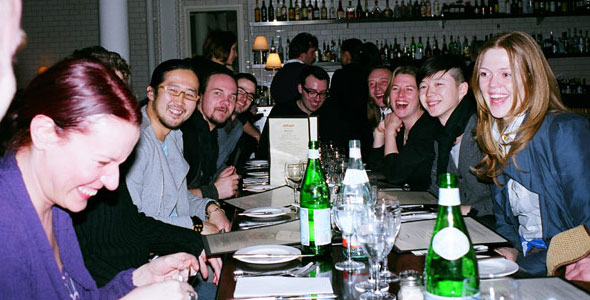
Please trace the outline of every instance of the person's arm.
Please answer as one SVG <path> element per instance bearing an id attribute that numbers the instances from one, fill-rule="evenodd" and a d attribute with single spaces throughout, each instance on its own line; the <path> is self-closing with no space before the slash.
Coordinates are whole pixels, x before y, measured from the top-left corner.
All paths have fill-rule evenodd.
<path id="1" fill-rule="evenodd" d="M 104 286 L 99 289 L 99 299 L 103 300 L 114 299 L 118 299 L 124 296 L 137 287 L 133 282 L 133 273 L 136 269 L 129 269 L 119 273 L 108 283 Z"/>
<path id="2" fill-rule="evenodd" d="M 245 124 L 244 122 L 243 129 L 244 133 L 245 133 L 253 137 L 258 142 L 259 142 L 261 138 L 261 134 L 256 127 L 255 127 L 248 121 L 247 120 Z"/>

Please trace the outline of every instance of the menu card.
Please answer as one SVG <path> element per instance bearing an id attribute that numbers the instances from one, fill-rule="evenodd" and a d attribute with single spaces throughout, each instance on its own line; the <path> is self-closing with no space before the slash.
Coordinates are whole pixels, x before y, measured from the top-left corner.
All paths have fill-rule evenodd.
<path id="1" fill-rule="evenodd" d="M 203 235 L 203 239 L 206 253 L 208 256 L 234 252 L 242 248 L 258 245 L 274 244 L 275 245 L 283 245 L 296 244 L 300 242 L 300 224 L 298 219 L 294 221 L 255 229 L 235 231 L 219 234 Z"/>
<path id="2" fill-rule="evenodd" d="M 305 162 L 307 158 L 309 135 L 309 125 L 307 116 L 297 118 L 269 118 L 269 131 L 270 163 L 270 184 L 276 186 L 285 184 L 284 167 L 286 163 L 292 163 Z"/>
<path id="3" fill-rule="evenodd" d="M 569 283 L 557 277 L 548 277 L 545 278 L 518 279 L 519 289 L 520 296 L 522 300 L 548 300 L 552 299 L 569 300 L 577 300 L 590 299 L 590 296 Z"/>
<path id="4" fill-rule="evenodd" d="M 398 237 L 395 243 L 395 248 L 399 251 L 408 251 L 426 249 L 429 247 L 432 234 L 436 220 L 425 220 L 423 221 L 402 223 Z M 507 240 L 495 232 L 470 217 L 465 217 L 464 220 L 472 242 L 474 245 L 479 244 L 484 244 L 507 243 Z"/>
<path id="5" fill-rule="evenodd" d="M 235 198 L 226 200 L 224 202 L 231 205 L 245 210 L 253 208 L 264 207 L 281 207 L 289 205 L 293 203 L 294 197 L 294 192 L 292 188 L 285 186 L 280 187 L 263 192 L 242 197 Z"/>

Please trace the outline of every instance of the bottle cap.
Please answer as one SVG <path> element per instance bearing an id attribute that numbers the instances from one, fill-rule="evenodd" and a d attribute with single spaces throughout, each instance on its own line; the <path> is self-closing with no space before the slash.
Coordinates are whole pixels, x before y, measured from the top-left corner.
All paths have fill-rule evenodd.
<path id="1" fill-rule="evenodd" d="M 417 271 L 413 270 L 406 270 L 401 272 L 400 273 L 400 285 L 403 286 L 422 286 L 422 278 L 421 274 Z"/>

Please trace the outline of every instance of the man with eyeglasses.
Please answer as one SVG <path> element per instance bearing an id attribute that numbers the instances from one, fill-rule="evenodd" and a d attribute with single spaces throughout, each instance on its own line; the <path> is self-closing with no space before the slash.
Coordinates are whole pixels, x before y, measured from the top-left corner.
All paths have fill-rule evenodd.
<path id="1" fill-rule="evenodd" d="M 219 153 L 217 129 L 225 125 L 234 112 L 237 95 L 237 84 L 231 72 L 220 65 L 215 64 L 215 66 L 207 65 L 201 69 L 208 68 L 207 74 L 201 74 L 202 81 L 199 90 L 200 97 L 194 114 L 181 127 L 184 143 L 184 157 L 190 166 L 187 176 L 188 185 L 190 192 L 198 196 L 217 200 L 230 198 L 236 194 L 240 177 L 237 173 L 235 167 L 231 166 L 224 169 L 216 177 L 217 169 L 217 160 Z M 229 231 L 229 224 L 226 228 L 219 228 Z M 201 65 L 197 65 L 198 70 Z"/>
<path id="2" fill-rule="evenodd" d="M 257 82 L 256 78 L 252 74 L 246 73 L 239 73 L 234 76 L 237 82 L 237 97 L 234 112 L 230 118 L 223 127 L 217 129 L 219 151 L 219 155 L 217 161 L 217 167 L 218 171 L 230 165 L 238 166 L 238 160 L 242 155 L 249 156 L 255 149 L 260 138 L 260 132 L 254 127 L 250 121 L 250 116 L 253 116 L 248 111 L 255 97 Z"/>
<path id="3" fill-rule="evenodd" d="M 298 85 L 298 90 L 301 96 L 297 101 L 281 103 L 274 106 L 268 117 L 290 117 L 316 115 L 321 114 L 320 109 L 328 96 L 328 90 L 330 79 L 326 71 L 320 67 L 314 66 L 306 66 L 301 72 Z M 265 126 L 256 157 L 263 159 L 268 158 L 269 147 L 268 136 L 268 121 Z M 318 128 L 321 137 L 325 128 L 320 117 Z"/>

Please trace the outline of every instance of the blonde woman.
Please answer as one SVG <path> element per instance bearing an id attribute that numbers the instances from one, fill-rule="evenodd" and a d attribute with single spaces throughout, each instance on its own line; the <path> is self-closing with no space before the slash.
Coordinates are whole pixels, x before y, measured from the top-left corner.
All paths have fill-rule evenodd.
<path id="1" fill-rule="evenodd" d="M 484 158 L 475 168 L 479 176 L 493 179 L 494 212 L 496 217 L 497 231 L 511 241 L 513 248 L 502 248 L 497 251 L 508 259 L 515 261 L 527 272 L 536 275 L 546 275 L 546 254 L 551 238 L 561 232 L 579 225 L 590 227 L 590 148 L 586 145 L 590 139 L 590 130 L 588 121 L 579 115 L 567 113 L 561 101 L 557 81 L 535 40 L 524 32 L 512 32 L 498 35 L 485 44 L 476 63 L 472 81 L 478 108 L 477 139 L 484 153 Z M 566 266 L 566 278 L 574 280 L 590 280 L 590 257 Z"/>

